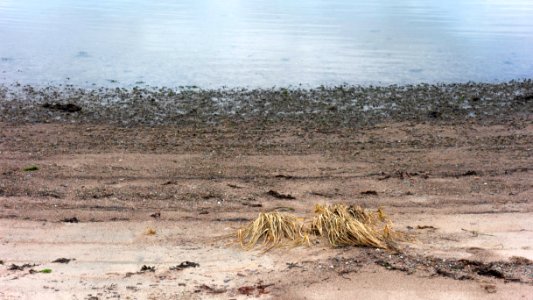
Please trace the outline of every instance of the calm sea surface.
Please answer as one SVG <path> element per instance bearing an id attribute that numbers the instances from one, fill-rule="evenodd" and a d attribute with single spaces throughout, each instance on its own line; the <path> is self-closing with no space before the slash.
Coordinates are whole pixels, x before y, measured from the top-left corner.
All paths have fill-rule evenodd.
<path id="1" fill-rule="evenodd" d="M 202 87 L 264 87 L 298 85 L 311 86 L 342 84 L 396 84 L 426 82 L 502 81 L 533 77 L 533 0 L 527 0 L 224 0 L 0 0 L 0 83 L 59 84 L 129 86 L 140 84 L 163 86 L 196 85 Z"/>

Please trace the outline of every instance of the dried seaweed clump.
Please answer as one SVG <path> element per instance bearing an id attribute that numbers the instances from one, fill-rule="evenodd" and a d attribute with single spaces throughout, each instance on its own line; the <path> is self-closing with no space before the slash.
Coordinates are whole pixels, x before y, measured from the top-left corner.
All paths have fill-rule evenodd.
<path id="1" fill-rule="evenodd" d="M 304 224 L 302 219 L 291 215 L 277 212 L 268 212 L 266 213 L 260 213 L 257 219 L 237 232 L 237 238 L 243 248 L 248 249 L 252 249 L 257 243 L 262 243 L 265 250 L 284 244 L 290 244 L 297 245 L 309 242 L 309 238 L 303 227 Z"/>
<path id="2" fill-rule="evenodd" d="M 403 239 L 401 234 L 393 231 L 391 222 L 381 208 L 373 213 L 358 206 L 350 206 L 341 204 L 333 205 L 316 205 L 314 218 L 309 221 L 287 214 L 276 212 L 260 213 L 258 218 L 237 232 L 237 239 L 244 249 L 251 249 L 261 243 L 265 251 L 277 246 L 290 244 L 295 245 L 310 244 L 310 238 L 325 238 L 333 247 L 350 246 L 364 246 L 388 249 L 393 247 L 395 240 Z"/>
<path id="3" fill-rule="evenodd" d="M 380 208 L 375 212 L 370 212 L 358 206 L 349 206 L 341 204 L 331 205 L 332 206 L 320 205 L 315 205 L 315 217 L 313 218 L 311 228 L 312 232 L 319 236 L 325 237 L 333 247 L 346 246 L 365 246 L 381 248 L 388 248 L 388 242 L 392 240 L 394 232 L 392 230 L 392 224 L 387 218 Z"/>

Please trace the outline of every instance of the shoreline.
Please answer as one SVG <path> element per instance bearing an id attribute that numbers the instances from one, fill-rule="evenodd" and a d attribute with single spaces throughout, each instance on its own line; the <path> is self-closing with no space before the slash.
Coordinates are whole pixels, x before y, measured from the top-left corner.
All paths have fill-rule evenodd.
<path id="1" fill-rule="evenodd" d="M 431 121 L 455 123 L 469 120 L 502 123 L 508 121 L 510 115 L 530 120 L 533 109 L 533 81 L 529 79 L 495 84 L 476 83 L 432 85 L 428 84 L 380 87 L 366 86 L 345 86 L 310 89 L 230 89 L 204 90 L 196 88 L 175 89 L 167 88 L 108 88 L 84 89 L 66 86 L 51 86 L 40 88 L 29 86 L 12 87 L 0 86 L 0 122 L 17 123 L 91 123 L 114 124 L 126 126 L 145 125 L 150 126 L 236 123 L 284 123 L 300 125 L 306 127 L 356 127 L 373 125 L 385 122 L 420 122 Z"/>

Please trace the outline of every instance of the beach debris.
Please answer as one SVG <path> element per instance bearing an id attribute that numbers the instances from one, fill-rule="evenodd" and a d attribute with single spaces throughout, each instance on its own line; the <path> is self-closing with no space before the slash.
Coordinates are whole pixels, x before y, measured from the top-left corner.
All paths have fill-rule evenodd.
<path id="1" fill-rule="evenodd" d="M 520 100 L 524 102 L 524 103 L 528 103 L 526 102 L 533 100 L 533 94 L 526 94 L 524 95 L 520 95 L 515 97 L 516 100 Z"/>
<path id="2" fill-rule="evenodd" d="M 304 267 L 300 265 L 297 263 L 293 263 L 289 262 L 287 263 L 286 264 L 288 269 L 298 268 L 302 268 Z"/>
<path id="3" fill-rule="evenodd" d="M 483 286 L 485 291 L 488 293 L 496 293 L 497 291 L 497 290 L 496 286 L 492 284 L 488 284 Z"/>
<path id="4" fill-rule="evenodd" d="M 203 284 L 199 286 L 198 285 L 197 290 L 194 291 L 197 293 L 201 292 L 202 290 L 208 292 L 206 293 L 215 294 L 219 294 L 227 292 L 227 289 L 223 288 L 214 287 L 206 285 L 207 284 Z"/>
<path id="5" fill-rule="evenodd" d="M 55 110 L 57 110 L 70 113 L 75 112 L 81 111 L 83 109 L 79 106 L 71 103 L 64 104 L 58 103 L 49 103 L 47 102 L 42 105 L 43 109 L 44 108 Z"/>
<path id="6" fill-rule="evenodd" d="M 476 267 L 476 271 L 478 275 L 479 275 L 498 278 L 502 279 L 506 278 L 506 277 L 501 270 L 502 269 L 492 264 L 485 264 Z"/>
<path id="7" fill-rule="evenodd" d="M 13 271 L 22 271 L 27 268 L 31 268 L 37 266 L 37 264 L 29 264 L 28 263 L 21 265 L 11 264 L 11 265 L 8 269 L 8 270 Z"/>
<path id="8" fill-rule="evenodd" d="M 351 246 L 364 246 L 388 249 L 393 248 L 393 241 L 403 239 L 403 234 L 393 231 L 391 222 L 380 207 L 374 213 L 357 206 L 350 206 L 342 204 L 334 205 L 315 205 L 315 216 L 309 221 L 290 214 L 281 213 L 276 211 L 266 212 L 261 212 L 255 220 L 237 231 L 237 240 L 244 249 L 251 249 L 260 243 L 265 252 L 274 247 L 284 245 L 311 245 L 310 239 L 325 238 L 332 247 Z"/>
<path id="9" fill-rule="evenodd" d="M 242 205 L 252 207 L 262 207 L 264 206 L 260 203 L 253 203 L 243 202 Z"/>
<path id="10" fill-rule="evenodd" d="M 511 263 L 519 265 L 533 265 L 533 261 L 527 258 L 519 256 L 513 256 L 509 259 Z"/>
<path id="11" fill-rule="evenodd" d="M 359 194 L 364 195 L 369 195 L 376 196 L 378 195 L 377 191 L 371 190 L 366 190 L 368 191 L 364 191 Z"/>
<path id="12" fill-rule="evenodd" d="M 293 200 L 297 198 L 295 197 L 290 194 L 283 194 L 278 192 L 274 190 L 270 190 L 266 193 L 269 195 L 279 199 L 286 199 Z"/>
<path id="13" fill-rule="evenodd" d="M 469 170 L 465 172 L 460 175 L 461 176 L 477 176 L 478 174 L 479 173 L 473 170 Z"/>
<path id="14" fill-rule="evenodd" d="M 183 261 L 185 262 L 182 262 L 178 265 L 170 267 L 169 269 L 171 270 L 178 271 L 188 268 L 196 268 L 200 266 L 200 264 L 195 262 L 187 261 Z"/>
<path id="15" fill-rule="evenodd" d="M 424 179 L 430 178 L 429 177 L 429 173 L 425 172 L 410 172 L 402 170 L 396 170 L 395 172 L 389 173 L 381 172 L 379 175 L 383 176 L 377 179 L 378 180 L 385 180 L 391 178 L 397 178 L 402 180 L 406 179 L 410 179 L 413 177 L 420 177 Z"/>
<path id="16" fill-rule="evenodd" d="M 239 293 L 245 295 L 250 296 L 253 292 L 255 289 L 255 287 L 251 286 L 244 286 L 239 288 L 238 289 Z"/>
<path id="17" fill-rule="evenodd" d="M 421 230 L 425 229 L 436 230 L 437 228 L 433 226 L 429 225 L 417 225 L 416 228 Z"/>
<path id="18" fill-rule="evenodd" d="M 270 211 L 287 212 L 294 212 L 295 210 L 294 208 L 290 207 L 282 206 L 278 206 L 280 207 L 275 207 L 270 210 Z"/>
<path id="19" fill-rule="evenodd" d="M 23 171 L 26 172 L 31 172 L 39 170 L 39 168 L 37 166 L 33 165 L 31 166 L 30 166 L 23 168 Z"/>
<path id="20" fill-rule="evenodd" d="M 153 228 L 147 228 L 145 231 L 145 235 L 154 235 L 156 234 L 156 230 Z"/>
<path id="21" fill-rule="evenodd" d="M 69 223 L 77 223 L 80 221 L 76 218 L 78 217 L 72 217 L 70 218 L 66 218 L 62 220 L 62 222 Z"/>
<path id="22" fill-rule="evenodd" d="M 45 269 L 39 270 L 30 269 L 29 272 L 30 274 L 41 273 L 47 274 L 52 273 L 52 269 L 46 268 Z"/>
<path id="23" fill-rule="evenodd" d="M 60 263 L 67 264 L 71 261 L 76 259 L 61 258 L 59 258 L 51 262 L 54 263 Z"/>
<path id="24" fill-rule="evenodd" d="M 243 286 L 238 288 L 238 292 L 243 295 L 250 296 L 254 294 L 254 292 L 257 292 L 256 295 L 257 296 L 270 293 L 265 289 L 267 288 L 274 285 L 275 284 L 262 284 L 260 281 L 259 283 L 253 286 Z"/>
<path id="25" fill-rule="evenodd" d="M 457 271 L 453 272 L 446 270 L 443 268 L 436 267 L 435 270 L 435 274 L 438 275 L 445 277 L 451 278 L 457 280 L 472 280 L 475 278 L 470 275 L 466 274 L 463 272 Z"/>
<path id="26" fill-rule="evenodd" d="M 46 273 L 44 274 L 52 273 L 52 269 L 46 268 L 38 271 L 40 273 Z"/>
<path id="27" fill-rule="evenodd" d="M 336 195 L 332 193 L 320 192 L 314 191 L 309 193 L 311 194 L 309 195 L 320 196 L 318 197 L 332 198 Z"/>
<path id="28" fill-rule="evenodd" d="M 250 221 L 250 219 L 248 218 L 238 217 L 235 217 L 231 218 L 219 218 L 215 219 L 215 221 L 222 222 L 243 222 Z"/>
<path id="29" fill-rule="evenodd" d="M 469 233 L 472 234 L 473 237 L 476 237 L 480 235 L 489 236 L 495 236 L 491 234 L 481 233 L 479 231 L 473 230 L 469 230 L 462 228 L 461 229 L 461 230 Z"/>
<path id="30" fill-rule="evenodd" d="M 290 175 L 279 174 L 274 176 L 275 178 L 288 179 L 286 180 L 294 179 L 295 177 L 291 175 Z"/>
<path id="31" fill-rule="evenodd" d="M 434 119 L 440 118 L 442 115 L 442 113 L 438 111 L 432 111 L 428 112 L 428 117 Z"/>
<path id="32" fill-rule="evenodd" d="M 151 272 L 155 272 L 155 266 L 151 266 L 143 265 L 140 270 L 140 273 Z"/>
<path id="33" fill-rule="evenodd" d="M 235 189 L 241 189 L 244 188 L 235 184 L 227 184 L 227 186 Z"/>

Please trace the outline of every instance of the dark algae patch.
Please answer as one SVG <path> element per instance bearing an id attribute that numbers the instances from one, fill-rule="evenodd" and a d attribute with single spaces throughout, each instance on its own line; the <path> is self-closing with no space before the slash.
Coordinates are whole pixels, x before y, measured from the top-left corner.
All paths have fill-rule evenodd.
<path id="1" fill-rule="evenodd" d="M 275 198 L 280 199 L 282 199 L 293 200 L 297 198 L 290 194 L 285 194 L 278 192 L 274 190 L 270 190 L 266 193 L 269 195 Z"/>
<path id="2" fill-rule="evenodd" d="M 82 110 L 80 106 L 70 103 L 65 104 L 57 103 L 45 103 L 41 106 L 44 108 L 55 110 L 72 113 L 73 112 L 77 112 Z"/>
<path id="3" fill-rule="evenodd" d="M 402 253 L 390 254 L 383 251 L 375 252 L 368 251 L 371 260 L 378 265 L 390 270 L 396 270 L 412 274 L 418 272 L 426 272 L 433 276 L 440 276 L 447 277 L 458 280 L 468 280 L 481 279 L 484 277 L 490 277 L 513 282 L 519 282 L 533 284 L 533 262 L 517 259 L 506 261 L 483 262 L 474 260 L 462 259 L 447 259 Z"/>

